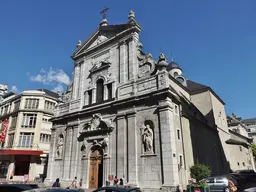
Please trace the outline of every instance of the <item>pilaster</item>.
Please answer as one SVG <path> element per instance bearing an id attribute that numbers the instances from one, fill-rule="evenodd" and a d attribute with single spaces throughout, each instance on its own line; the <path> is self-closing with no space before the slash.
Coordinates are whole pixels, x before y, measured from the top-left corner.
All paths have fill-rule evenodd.
<path id="1" fill-rule="evenodd" d="M 129 135 L 129 140 L 127 134 L 127 143 L 128 151 L 127 155 L 128 161 L 127 174 L 125 175 L 125 179 L 128 183 L 138 185 L 138 160 L 137 141 L 138 137 L 136 127 L 136 113 L 134 112 L 127 114 L 127 121 L 128 125 L 127 128 L 128 128 L 127 132 Z"/>
<path id="2" fill-rule="evenodd" d="M 124 115 L 122 115 L 117 117 L 117 130 L 116 128 L 117 134 L 117 151 L 117 162 L 116 160 L 117 168 L 117 177 L 119 178 L 123 176 L 123 175 L 126 171 L 126 165 L 125 167 L 126 161 L 125 156 L 126 144 L 124 139 L 125 133 L 124 133 L 126 129 L 126 120 Z"/>
<path id="3" fill-rule="evenodd" d="M 137 56 L 137 52 L 136 43 L 134 39 L 132 37 L 128 43 L 129 50 L 128 54 L 129 56 L 128 60 L 129 64 L 129 80 L 132 80 L 136 78 L 137 70 L 137 64 L 136 60 Z"/>
<path id="4" fill-rule="evenodd" d="M 126 82 L 127 71 L 126 68 L 126 45 L 124 41 L 123 41 L 119 43 L 119 58 L 120 66 L 119 64 L 120 68 L 120 83 L 122 83 Z"/>
<path id="5" fill-rule="evenodd" d="M 51 130 L 51 135 L 50 150 L 48 160 L 47 176 L 46 180 L 49 182 L 52 182 L 54 178 L 53 179 L 53 174 L 54 158 L 55 150 L 53 150 L 57 147 L 55 147 L 56 135 L 56 125 L 53 125 L 52 129 Z"/>
<path id="6" fill-rule="evenodd" d="M 70 179 L 74 179 L 72 178 L 77 177 L 77 169 L 78 165 L 77 158 L 78 158 L 77 149 L 78 142 L 77 141 L 78 125 L 77 125 L 73 127 L 72 132 L 72 144 L 71 148 L 72 146 L 71 155 L 71 162 Z"/>
<path id="7" fill-rule="evenodd" d="M 178 159 L 178 154 L 176 154 L 176 153 L 175 130 L 173 126 L 173 111 L 172 102 L 170 99 L 168 99 L 159 102 L 159 106 L 158 111 L 160 125 L 161 145 L 161 154 L 162 174 L 162 178 L 163 188 L 172 188 L 178 185 L 179 183 L 178 162 L 177 157 Z"/>
<path id="8" fill-rule="evenodd" d="M 65 147 L 64 159 L 62 160 L 64 160 L 63 175 L 63 179 L 65 180 L 69 180 L 70 178 L 71 164 L 72 148 L 73 132 L 73 128 L 72 126 L 68 126 L 66 130 Z"/>

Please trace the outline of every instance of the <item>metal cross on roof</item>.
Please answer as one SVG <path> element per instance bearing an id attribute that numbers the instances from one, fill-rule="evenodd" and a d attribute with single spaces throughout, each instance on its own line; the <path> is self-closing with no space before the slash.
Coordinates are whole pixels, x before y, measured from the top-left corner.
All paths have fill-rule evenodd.
<path id="1" fill-rule="evenodd" d="M 110 9 L 105 6 L 104 9 L 99 13 L 103 15 L 103 19 L 106 19 L 106 14 L 107 10 L 108 10 Z"/>

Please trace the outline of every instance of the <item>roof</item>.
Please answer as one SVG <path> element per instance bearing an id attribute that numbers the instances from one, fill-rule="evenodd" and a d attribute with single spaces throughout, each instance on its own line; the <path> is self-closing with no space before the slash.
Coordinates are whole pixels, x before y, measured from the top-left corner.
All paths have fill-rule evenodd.
<path id="1" fill-rule="evenodd" d="M 211 87 L 198 83 L 195 82 L 190 80 L 187 80 L 187 88 L 190 92 L 192 94 L 196 94 L 204 92 L 207 90 L 208 90 L 224 105 L 225 105 L 224 101 L 211 89 Z"/>
<path id="2" fill-rule="evenodd" d="M 187 87 L 189 90 L 190 91 L 194 91 L 207 88 L 211 88 L 202 84 L 200 84 L 190 80 L 187 80 Z"/>
<path id="3" fill-rule="evenodd" d="M 5 94 L 1 97 L 4 98 L 10 97 L 11 96 L 16 94 L 13 92 L 9 92 Z"/>
<path id="4" fill-rule="evenodd" d="M 170 69 L 175 69 L 176 68 L 181 69 L 179 65 L 177 65 L 179 64 L 174 61 L 171 61 L 167 67 L 167 71 L 172 70 Z"/>
<path id="5" fill-rule="evenodd" d="M 38 89 L 38 91 L 42 91 L 46 93 L 45 94 L 51 97 L 58 98 L 59 98 L 59 94 L 49 90 L 45 89 Z"/>

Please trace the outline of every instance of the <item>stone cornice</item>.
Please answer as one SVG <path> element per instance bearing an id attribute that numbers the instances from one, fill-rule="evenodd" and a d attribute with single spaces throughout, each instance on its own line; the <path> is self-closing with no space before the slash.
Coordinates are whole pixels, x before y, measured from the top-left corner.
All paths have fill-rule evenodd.
<path id="1" fill-rule="evenodd" d="M 81 111 L 79 111 L 63 115 L 58 117 L 54 117 L 52 120 L 53 122 L 58 121 L 60 121 L 67 118 L 77 118 L 81 115 L 91 114 L 100 112 L 103 110 L 109 110 L 109 108 L 113 108 L 113 107 L 117 109 L 123 105 L 126 105 L 130 103 L 132 105 L 139 105 L 140 101 L 146 99 L 148 99 L 155 100 L 152 98 L 157 97 L 162 97 L 163 99 L 167 97 L 171 97 L 172 96 L 170 92 L 169 93 L 169 88 L 165 88 L 163 89 L 157 90 L 146 94 L 134 96 L 126 99 L 118 100 L 110 102 L 104 103 L 101 105 L 95 105 L 91 107 L 86 108 Z"/>

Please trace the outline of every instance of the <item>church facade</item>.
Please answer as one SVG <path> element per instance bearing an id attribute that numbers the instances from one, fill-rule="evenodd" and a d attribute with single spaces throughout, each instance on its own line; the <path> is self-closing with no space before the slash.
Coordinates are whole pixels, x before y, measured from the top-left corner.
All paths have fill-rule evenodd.
<path id="1" fill-rule="evenodd" d="M 221 112 L 220 119 L 226 118 L 223 102 L 210 88 L 186 79 L 183 75 L 182 70 L 176 62 L 172 61 L 168 64 L 167 58 L 161 53 L 158 60 L 154 60 L 151 54 L 145 54 L 142 50 L 142 45 L 139 40 L 139 36 L 141 28 L 135 19 L 135 14 L 131 10 L 127 23 L 116 25 L 109 25 L 105 17 L 96 31 L 84 42 L 79 41 L 76 49 L 72 56 L 74 63 L 73 80 L 63 98 L 63 103 L 58 105 L 53 122 L 51 145 L 46 182 L 53 182 L 56 178 L 60 178 L 62 184 L 69 185 L 75 176 L 82 181 L 84 188 L 95 188 L 103 186 L 114 177 L 124 178 L 125 183 L 138 186 L 145 189 L 156 190 L 162 189 L 173 190 L 179 185 L 184 189 L 190 177 L 189 168 L 196 162 L 204 163 L 211 167 L 214 176 L 228 171 L 227 160 L 216 124 L 219 120 L 215 114 Z M 215 103 L 206 109 L 202 102 L 208 101 L 210 96 Z M 203 90 L 209 92 L 209 96 L 200 98 Z M 222 122 L 223 129 L 228 129 Z M 209 108 L 210 114 L 205 114 Z"/>

